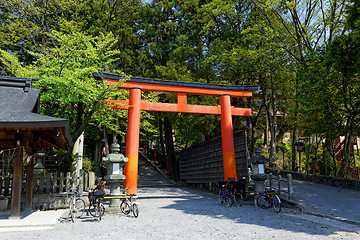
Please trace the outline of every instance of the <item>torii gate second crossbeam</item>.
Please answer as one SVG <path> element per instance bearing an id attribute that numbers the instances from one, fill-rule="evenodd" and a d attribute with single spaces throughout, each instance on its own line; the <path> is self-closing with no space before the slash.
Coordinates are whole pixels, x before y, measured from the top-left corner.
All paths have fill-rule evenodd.
<path id="1" fill-rule="evenodd" d="M 105 100 L 104 104 L 113 109 L 124 109 L 128 110 L 128 126 L 126 142 L 126 157 L 128 157 L 128 161 L 125 165 L 124 171 L 126 178 L 124 182 L 124 187 L 131 187 L 127 192 L 131 194 L 136 194 L 137 188 L 138 166 L 139 136 L 140 122 L 140 111 L 178 112 L 183 113 L 214 114 L 221 115 L 221 122 L 224 174 L 224 180 L 233 179 L 237 180 L 233 133 L 232 116 L 251 116 L 251 109 L 247 108 L 236 108 L 231 105 L 230 97 L 239 97 L 246 98 L 252 96 L 252 91 L 259 90 L 258 86 L 211 85 L 198 83 L 184 82 L 132 77 L 130 78 L 120 75 L 100 73 L 94 73 L 94 77 L 101 79 L 109 85 L 116 84 L 120 81 L 125 80 L 122 85 L 117 86 L 120 89 L 129 89 L 130 93 L 129 100 Z M 152 91 L 170 93 L 177 93 L 177 104 L 169 103 L 146 102 L 141 100 L 141 91 Z M 187 104 L 187 94 L 199 95 L 219 96 L 220 102 L 220 106 L 191 105 Z"/>

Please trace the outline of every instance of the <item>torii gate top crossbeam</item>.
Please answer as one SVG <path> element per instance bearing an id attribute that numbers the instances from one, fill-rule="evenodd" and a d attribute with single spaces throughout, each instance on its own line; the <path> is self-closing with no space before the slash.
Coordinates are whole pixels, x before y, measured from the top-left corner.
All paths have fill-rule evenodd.
<path id="1" fill-rule="evenodd" d="M 228 95 L 231 97 L 252 97 L 252 91 L 256 91 L 260 88 L 257 86 L 221 85 L 205 84 L 201 83 L 185 82 L 164 80 L 144 78 L 134 77 L 129 78 L 125 76 L 121 75 L 110 74 L 100 73 L 94 73 L 94 77 L 107 81 L 107 85 L 117 84 L 119 80 L 125 80 L 123 84 L 119 86 L 119 89 L 129 89 L 134 87 L 139 88 L 143 91 L 167 92 L 170 93 L 183 93 L 197 95 L 208 95 L 213 96 Z"/>

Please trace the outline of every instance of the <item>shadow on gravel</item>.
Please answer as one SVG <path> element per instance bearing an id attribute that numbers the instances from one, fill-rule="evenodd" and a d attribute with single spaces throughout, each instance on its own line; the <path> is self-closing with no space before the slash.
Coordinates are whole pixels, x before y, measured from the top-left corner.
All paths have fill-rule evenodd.
<path id="1" fill-rule="evenodd" d="M 335 234 L 340 230 L 325 225 L 317 224 L 309 221 L 291 217 L 285 214 L 299 214 L 293 209 L 284 207 L 279 214 L 272 209 L 263 209 L 255 207 L 253 203 L 248 201 L 242 206 L 228 207 L 219 204 L 218 200 L 216 195 L 203 192 L 187 188 L 183 188 L 177 192 L 181 194 L 175 194 L 171 189 L 167 190 L 163 189 L 165 192 L 164 196 L 154 196 L 141 198 L 152 200 L 169 198 L 172 203 L 166 206 L 160 207 L 164 209 L 171 209 L 179 211 L 185 214 L 195 215 L 214 218 L 219 220 L 224 219 L 232 220 L 237 223 L 262 226 L 278 230 L 280 229 L 297 233 L 302 232 L 311 235 L 330 235 Z M 169 194 L 166 193 L 168 190 Z"/>

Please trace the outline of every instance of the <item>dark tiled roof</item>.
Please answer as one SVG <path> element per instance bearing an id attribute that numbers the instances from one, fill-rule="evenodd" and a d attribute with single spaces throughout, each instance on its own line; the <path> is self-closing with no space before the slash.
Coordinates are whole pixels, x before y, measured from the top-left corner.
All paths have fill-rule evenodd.
<path id="1" fill-rule="evenodd" d="M 214 89 L 225 90 L 246 91 L 255 91 L 259 89 L 259 86 L 243 85 L 229 85 L 207 84 L 203 83 L 187 82 L 175 81 L 165 80 L 146 78 L 134 77 L 130 77 L 129 82 L 137 82 L 141 83 L 158 84 L 176 86 L 186 87 L 203 88 Z M 95 78 L 100 79 L 104 78 L 117 80 L 126 79 L 127 79 L 127 77 L 122 75 L 111 74 L 105 73 L 100 73 L 96 72 L 92 74 Z"/>

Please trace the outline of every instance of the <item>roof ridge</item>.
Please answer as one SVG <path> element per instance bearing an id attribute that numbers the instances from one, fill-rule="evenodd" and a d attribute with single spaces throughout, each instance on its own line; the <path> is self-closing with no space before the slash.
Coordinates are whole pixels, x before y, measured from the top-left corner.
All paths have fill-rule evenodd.
<path id="1" fill-rule="evenodd" d="M 38 78 L 24 78 L 14 77 L 4 76 L 0 76 L 0 87 L 8 87 L 23 88 L 24 92 L 29 92 L 32 86 L 32 82 L 38 80 Z"/>

